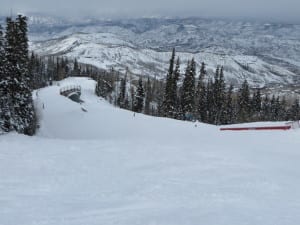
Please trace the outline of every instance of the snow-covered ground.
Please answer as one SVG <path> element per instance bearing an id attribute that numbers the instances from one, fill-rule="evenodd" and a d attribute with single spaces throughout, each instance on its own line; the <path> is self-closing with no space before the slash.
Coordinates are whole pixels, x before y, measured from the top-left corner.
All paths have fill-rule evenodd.
<path id="1" fill-rule="evenodd" d="M 38 91 L 36 101 L 41 113 L 41 128 L 37 136 L 30 137 L 14 134 L 0 135 L 0 225 L 109 225 L 113 224 L 128 225 L 254 225 L 287 225 L 300 223 L 300 150 L 300 134 L 299 130 L 276 131 L 220 132 L 219 127 L 145 116 L 116 108 L 93 95 L 95 82 L 84 78 L 70 78 L 55 86 L 46 88 Z M 71 84 L 80 84 L 82 88 L 82 98 L 86 103 L 80 105 L 59 95 L 59 88 Z M 81 107 L 85 108 L 87 112 L 82 111 Z"/>

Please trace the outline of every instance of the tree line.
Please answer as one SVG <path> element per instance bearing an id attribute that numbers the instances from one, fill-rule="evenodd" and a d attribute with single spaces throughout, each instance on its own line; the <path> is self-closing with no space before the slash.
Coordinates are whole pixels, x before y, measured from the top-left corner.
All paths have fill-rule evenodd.
<path id="1" fill-rule="evenodd" d="M 96 95 L 109 99 L 111 103 L 122 108 L 155 116 L 166 117 L 181 120 L 197 121 L 217 125 L 261 121 L 273 121 L 296 120 L 300 120 L 300 111 L 299 100 L 295 98 L 293 102 L 288 101 L 285 97 L 263 94 L 261 89 L 257 88 L 252 91 L 246 79 L 240 87 L 235 87 L 231 84 L 227 86 L 224 76 L 224 68 L 221 66 L 217 67 L 214 77 L 208 76 L 205 63 L 201 62 L 198 74 L 195 59 L 188 61 L 183 74 L 181 72 L 181 68 L 180 58 L 176 56 L 175 48 L 173 49 L 166 78 L 165 80 L 158 80 L 154 78 L 139 78 L 132 82 L 132 78 L 128 78 L 128 71 L 124 76 L 118 75 L 113 75 L 112 72 L 104 72 L 96 78 L 97 83 L 96 90 Z"/>

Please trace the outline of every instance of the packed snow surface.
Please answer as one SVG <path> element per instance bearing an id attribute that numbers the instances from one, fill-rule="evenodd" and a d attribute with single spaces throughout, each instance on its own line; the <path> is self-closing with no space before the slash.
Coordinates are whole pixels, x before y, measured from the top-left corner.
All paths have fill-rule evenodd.
<path id="1" fill-rule="evenodd" d="M 37 136 L 30 137 L 14 134 L 0 135 L 0 225 L 7 225 L 117 225 L 255 225 L 283 225 L 300 223 L 300 150 L 300 132 L 296 130 L 278 131 L 219 132 L 219 127 L 198 123 L 185 122 L 162 118 L 149 117 L 116 108 L 94 95 L 94 81 L 84 78 L 68 78 L 55 86 L 44 88 L 35 93 L 35 100 L 41 120 L 41 127 Z M 83 105 L 73 102 L 67 98 L 59 95 L 59 88 L 73 84 L 81 84 Z"/>

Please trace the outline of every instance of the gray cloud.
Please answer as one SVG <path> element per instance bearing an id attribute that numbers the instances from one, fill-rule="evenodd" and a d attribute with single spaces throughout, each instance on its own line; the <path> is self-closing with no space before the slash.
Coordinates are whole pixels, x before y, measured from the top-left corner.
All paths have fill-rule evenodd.
<path id="1" fill-rule="evenodd" d="M 52 14 L 63 16 L 90 16 L 88 15 L 103 17 L 122 17 L 159 16 L 177 16 L 181 17 L 192 16 L 215 17 L 238 18 L 242 18 L 260 19 L 282 21 L 293 21 L 300 22 L 300 0 L 210 0 L 124 0 L 39 0 L 0 0 L 0 13 L 5 15 L 9 14 L 11 8 L 16 12 L 36 12 Z"/>

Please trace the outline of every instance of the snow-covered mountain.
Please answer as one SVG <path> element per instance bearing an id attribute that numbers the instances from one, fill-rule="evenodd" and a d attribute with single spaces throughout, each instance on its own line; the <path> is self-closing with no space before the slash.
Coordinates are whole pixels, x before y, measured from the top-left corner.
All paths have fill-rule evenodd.
<path id="1" fill-rule="evenodd" d="M 79 62 L 92 64 L 101 68 L 108 68 L 113 67 L 124 70 L 127 66 L 134 74 L 165 76 L 172 47 L 176 47 L 183 64 L 181 68 L 183 72 L 186 61 L 194 56 L 198 63 L 205 62 L 208 66 L 210 73 L 219 65 L 224 65 L 226 79 L 235 84 L 240 83 L 246 78 L 251 83 L 258 86 L 268 86 L 274 84 L 300 84 L 300 25 L 290 24 L 277 24 L 253 22 L 237 22 L 221 20 L 213 20 L 193 18 L 183 19 L 158 19 L 96 20 L 88 19 L 77 22 L 60 19 L 55 20 L 36 17 L 30 17 L 30 32 L 31 48 L 42 55 L 62 55 L 78 58 Z"/>

